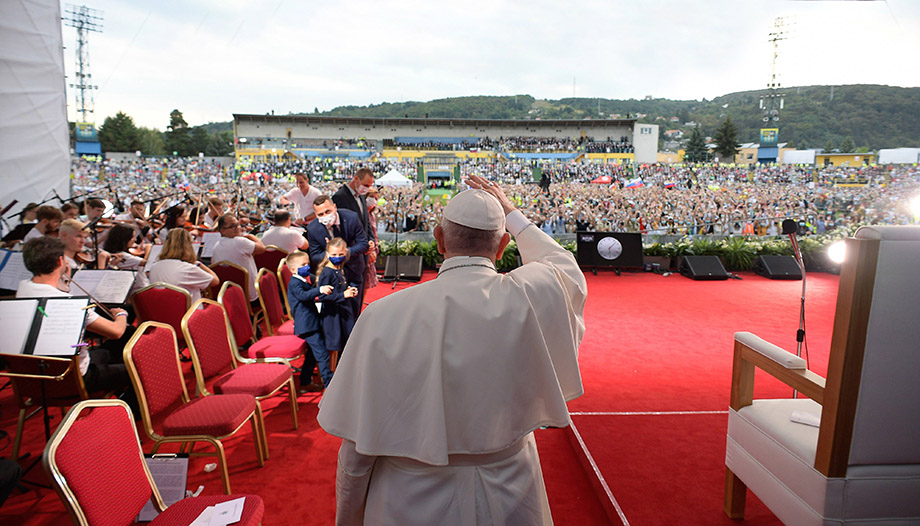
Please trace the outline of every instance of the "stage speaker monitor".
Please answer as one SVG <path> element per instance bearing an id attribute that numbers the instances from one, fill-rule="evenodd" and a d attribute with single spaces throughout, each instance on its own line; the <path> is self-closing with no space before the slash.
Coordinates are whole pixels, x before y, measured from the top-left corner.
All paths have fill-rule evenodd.
<path id="1" fill-rule="evenodd" d="M 684 256 L 679 269 L 680 274 L 695 280 L 727 280 L 729 276 L 721 262 L 717 256 Z"/>
<path id="2" fill-rule="evenodd" d="M 395 279 L 398 265 L 399 278 L 414 281 L 420 281 L 422 274 L 423 260 L 421 256 L 387 256 L 386 264 L 384 274 L 384 279 Z"/>
<path id="3" fill-rule="evenodd" d="M 801 270 L 793 256 L 766 255 L 758 257 L 755 261 L 753 269 L 756 274 L 772 279 L 787 280 L 802 280 L 802 275 Z"/>

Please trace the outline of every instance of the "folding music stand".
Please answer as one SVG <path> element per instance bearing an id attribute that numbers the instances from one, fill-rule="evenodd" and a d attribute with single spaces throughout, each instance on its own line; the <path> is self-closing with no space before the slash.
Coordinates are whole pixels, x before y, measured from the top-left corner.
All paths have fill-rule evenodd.
<path id="1" fill-rule="evenodd" d="M 6 361 L 8 371 L 0 372 L 0 376 L 11 377 L 15 397 L 20 409 L 12 455 L 17 462 L 28 458 L 29 453 L 20 458 L 19 454 L 27 411 L 33 407 L 35 399 L 40 401 L 43 415 L 45 438 L 46 442 L 51 438 L 49 407 L 68 407 L 89 398 L 82 377 L 79 373 L 78 356 L 64 358 L 18 354 L 0 354 L 0 358 Z M 41 460 L 38 456 L 33 463 L 23 471 L 23 476 Z"/>

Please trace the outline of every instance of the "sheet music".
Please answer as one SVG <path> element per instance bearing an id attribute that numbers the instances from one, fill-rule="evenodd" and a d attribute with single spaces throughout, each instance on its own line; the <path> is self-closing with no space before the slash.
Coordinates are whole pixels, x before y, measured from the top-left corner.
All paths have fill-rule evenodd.
<path id="1" fill-rule="evenodd" d="M 43 318 L 38 337 L 33 351 L 33 355 L 52 356 L 72 356 L 76 353 L 74 345 L 80 342 L 82 336 L 84 320 L 87 311 L 83 308 L 89 304 L 89 298 L 48 298 L 45 305 Z"/>
<path id="2" fill-rule="evenodd" d="M 73 277 L 73 281 L 80 285 L 96 299 L 105 304 L 119 304 L 124 303 L 135 280 L 136 273 L 132 271 L 114 270 L 78 270 Z"/>
<path id="3" fill-rule="evenodd" d="M 0 288 L 12 290 L 17 290 L 21 281 L 31 279 L 32 275 L 24 265 L 22 252 L 5 250 L 1 250 L 2 254 L 0 260 L 5 259 L 5 263 L 0 270 Z"/>
<path id="4" fill-rule="evenodd" d="M 219 232 L 207 232 L 202 235 L 202 241 L 201 258 L 212 258 L 214 248 L 221 236 Z"/>
<path id="5" fill-rule="evenodd" d="M 183 499 L 186 491 L 188 467 L 188 458 L 170 456 L 158 457 L 146 457 L 145 461 L 150 471 L 156 485 L 165 504 L 169 506 Z M 152 520 L 159 514 L 150 499 L 139 513 L 137 522 L 147 522 Z"/>
<path id="6" fill-rule="evenodd" d="M 142 272 L 148 273 L 153 265 L 157 262 L 161 253 L 163 249 L 163 245 L 153 245 L 149 254 L 147 262 Z"/>
<path id="7" fill-rule="evenodd" d="M 13 354 L 22 354 L 27 342 L 39 301 L 35 299 L 0 301 L 0 332 L 3 336 L 0 340 L 0 353 Z"/>

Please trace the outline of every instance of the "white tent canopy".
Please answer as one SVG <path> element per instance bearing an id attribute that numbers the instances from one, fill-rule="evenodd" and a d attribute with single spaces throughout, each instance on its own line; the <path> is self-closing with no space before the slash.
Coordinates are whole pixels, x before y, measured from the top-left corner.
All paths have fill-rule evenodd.
<path id="1" fill-rule="evenodd" d="M 0 3 L 0 116 L 0 195 L 0 208 L 18 200 L 10 213 L 19 212 L 29 201 L 40 202 L 54 191 L 65 197 L 69 197 L 69 177 L 70 150 L 66 110 L 62 31 L 60 5 L 57 0 L 5 0 Z M 52 200 L 52 204 L 60 206 L 59 202 Z"/>
<path id="2" fill-rule="evenodd" d="M 392 169 L 382 177 L 376 180 L 376 183 L 381 186 L 410 186 L 413 184 L 411 180 L 399 173 L 396 169 Z"/>

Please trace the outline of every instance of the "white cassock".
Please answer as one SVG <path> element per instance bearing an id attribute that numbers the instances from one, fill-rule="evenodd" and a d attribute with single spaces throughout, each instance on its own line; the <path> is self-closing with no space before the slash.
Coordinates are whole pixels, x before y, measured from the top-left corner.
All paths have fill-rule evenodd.
<path id="1" fill-rule="evenodd" d="M 368 305 L 358 320 L 333 379 L 320 404 L 318 422 L 328 432 L 344 439 L 339 453 L 336 486 L 338 525 L 514 525 L 553 524 L 532 431 L 542 426 L 563 427 L 571 423 L 565 402 L 583 394 L 576 353 L 584 332 L 583 314 L 587 283 L 573 256 L 516 210 L 507 216 L 507 229 L 515 236 L 524 265 L 504 275 L 496 272 L 490 259 L 458 256 L 444 261 L 437 279 L 401 291 Z"/>

